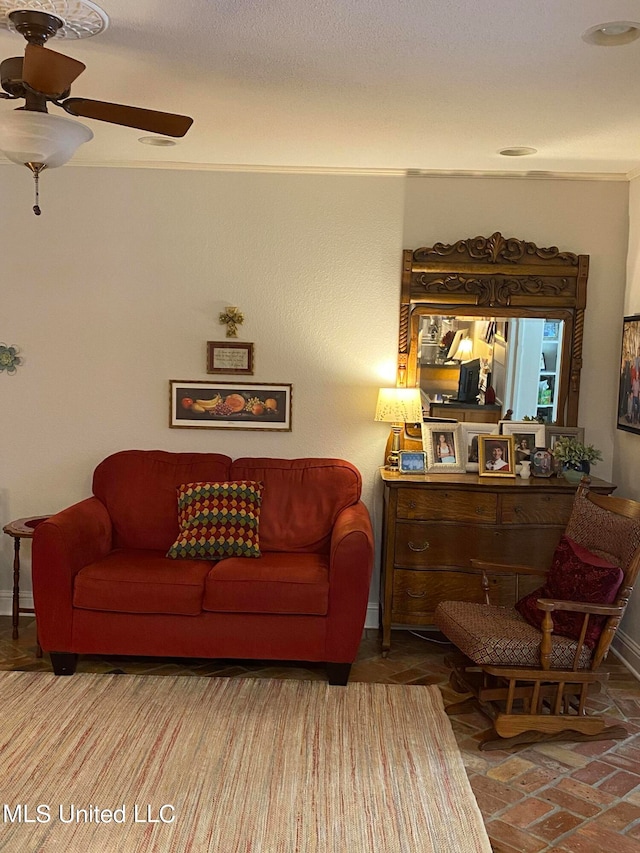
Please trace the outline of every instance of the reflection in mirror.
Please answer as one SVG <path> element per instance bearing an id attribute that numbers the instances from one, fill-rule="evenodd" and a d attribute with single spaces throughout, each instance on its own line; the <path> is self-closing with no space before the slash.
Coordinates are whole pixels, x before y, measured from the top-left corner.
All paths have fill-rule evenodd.
<path id="1" fill-rule="evenodd" d="M 421 317 L 418 334 L 418 368 L 419 386 L 434 407 L 430 415 L 445 415 L 447 410 L 440 404 L 496 402 L 502 412 L 512 411 L 512 418 L 517 421 L 529 416 L 553 424 L 558 418 L 558 406 L 562 360 L 564 321 L 542 317 L 510 318 L 491 316 L 462 316 L 439 314 L 428 314 Z"/>

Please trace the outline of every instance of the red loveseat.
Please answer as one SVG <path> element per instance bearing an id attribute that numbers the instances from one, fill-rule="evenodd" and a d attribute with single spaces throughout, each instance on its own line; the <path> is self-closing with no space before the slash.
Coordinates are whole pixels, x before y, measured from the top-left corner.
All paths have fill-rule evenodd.
<path id="1" fill-rule="evenodd" d="M 346 684 L 362 637 L 373 561 L 373 538 L 369 513 L 360 499 L 361 477 L 354 465 L 340 459 L 296 459 L 242 458 L 233 461 L 227 455 L 129 450 L 111 455 L 98 465 L 93 475 L 93 496 L 54 515 L 35 529 L 32 556 L 33 592 L 40 645 L 50 654 L 55 674 L 73 675 L 79 654 L 288 660 L 326 662 L 330 684 Z M 170 559 L 165 556 L 178 534 L 177 487 L 188 482 L 253 480 L 264 484 L 259 522 L 260 557 L 227 557 L 217 561 L 202 559 Z"/>

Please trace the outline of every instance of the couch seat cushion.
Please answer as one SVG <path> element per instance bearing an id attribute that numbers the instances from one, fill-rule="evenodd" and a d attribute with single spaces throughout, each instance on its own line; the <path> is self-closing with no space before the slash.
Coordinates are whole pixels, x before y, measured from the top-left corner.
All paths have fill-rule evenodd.
<path id="1" fill-rule="evenodd" d="M 201 560 L 183 560 L 177 561 L 166 558 L 164 552 L 129 549 L 114 550 L 104 558 L 81 569 L 75 578 L 73 602 L 74 607 L 85 609 L 131 613 L 147 613 L 197 615 L 202 611 L 204 581 L 212 565 Z"/>
<path id="2" fill-rule="evenodd" d="M 278 552 L 263 553 L 261 557 L 251 560 L 233 557 L 222 560 L 211 567 L 205 582 L 203 610 L 229 612 L 319 615 L 326 615 L 328 608 L 328 558 L 318 554 L 294 554 Z"/>

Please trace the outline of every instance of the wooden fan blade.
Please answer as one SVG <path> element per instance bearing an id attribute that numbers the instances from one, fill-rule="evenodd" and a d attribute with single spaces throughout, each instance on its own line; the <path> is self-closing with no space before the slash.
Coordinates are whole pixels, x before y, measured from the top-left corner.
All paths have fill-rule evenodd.
<path id="1" fill-rule="evenodd" d="M 139 129 L 167 136 L 178 137 L 184 136 L 193 122 L 192 118 L 185 116 L 99 101 L 81 98 L 68 98 L 60 104 L 71 115 L 98 120 Z"/>
<path id="2" fill-rule="evenodd" d="M 85 70 L 86 66 L 81 62 L 52 50 L 35 44 L 28 43 L 25 50 L 22 72 L 23 83 L 31 89 L 52 99 L 58 98 L 68 91 L 73 81 Z"/>

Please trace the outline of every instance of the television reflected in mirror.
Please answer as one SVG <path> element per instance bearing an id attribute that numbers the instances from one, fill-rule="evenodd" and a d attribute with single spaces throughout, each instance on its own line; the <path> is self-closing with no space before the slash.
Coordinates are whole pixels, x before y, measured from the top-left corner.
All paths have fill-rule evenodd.
<path id="1" fill-rule="evenodd" d="M 476 402 L 479 391 L 479 386 L 481 371 L 481 364 L 480 359 L 474 359 L 460 364 L 460 370 L 456 402 L 471 403 Z"/>

